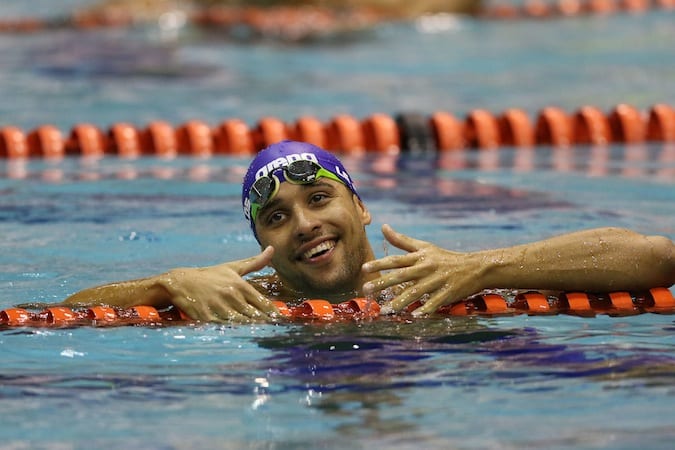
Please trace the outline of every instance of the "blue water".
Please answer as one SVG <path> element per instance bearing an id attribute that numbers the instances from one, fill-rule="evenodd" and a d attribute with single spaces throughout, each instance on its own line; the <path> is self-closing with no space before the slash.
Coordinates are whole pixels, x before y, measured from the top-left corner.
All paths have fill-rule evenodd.
<path id="1" fill-rule="evenodd" d="M 581 318 L 571 316 L 428 319 L 411 322 L 384 320 L 364 323 L 45 329 L 0 330 L 0 447 L 30 448 L 670 448 L 675 437 L 673 402 L 675 375 L 674 315 L 643 314 L 638 316 Z M 642 15 L 509 24 L 461 20 L 442 33 L 424 34 L 407 24 L 385 26 L 347 43 L 323 43 L 308 47 L 261 43 L 243 45 L 192 34 L 169 43 L 154 30 L 0 36 L 1 122 L 28 128 L 45 122 L 67 128 L 82 120 L 105 126 L 120 120 L 141 124 L 156 117 L 174 122 L 200 117 L 212 123 L 234 116 L 252 122 L 271 113 L 289 121 L 308 112 L 324 119 L 343 111 L 362 117 L 372 112 L 450 110 L 458 115 L 477 106 L 497 112 L 514 105 L 532 112 L 550 103 L 573 109 L 588 103 L 606 109 L 622 101 L 644 108 L 660 101 L 675 104 L 671 81 L 675 68 L 673 13 L 653 12 Z M 178 266 L 201 266 L 249 256 L 258 250 L 239 212 L 239 182 L 249 159 L 228 158 L 124 161 L 108 158 L 97 162 L 70 159 L 60 162 L 0 162 L 0 309 L 26 301 L 57 301 L 82 288 L 115 280 L 142 277 Z M 367 156 L 344 158 L 376 220 L 368 230 L 378 256 L 395 250 L 382 243 L 379 226 L 389 222 L 401 231 L 459 252 L 515 244 L 581 228 L 612 225 L 675 238 L 675 147 L 657 144 L 639 146 L 509 149 L 429 157 Z M 27 12 L 21 2 L 6 2 L 8 16 Z M 168 44 L 177 57 L 168 68 L 161 58 Z M 142 68 L 147 60 L 165 70 L 162 76 Z M 119 58 L 95 60 L 100 47 Z"/>

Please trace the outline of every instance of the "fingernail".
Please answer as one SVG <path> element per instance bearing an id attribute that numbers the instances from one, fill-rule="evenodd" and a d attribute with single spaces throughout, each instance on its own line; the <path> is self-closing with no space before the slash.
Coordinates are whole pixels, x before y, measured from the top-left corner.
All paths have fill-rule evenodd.
<path id="1" fill-rule="evenodd" d="M 368 282 L 363 285 L 363 292 L 366 294 L 372 293 L 374 287 L 372 283 Z"/>

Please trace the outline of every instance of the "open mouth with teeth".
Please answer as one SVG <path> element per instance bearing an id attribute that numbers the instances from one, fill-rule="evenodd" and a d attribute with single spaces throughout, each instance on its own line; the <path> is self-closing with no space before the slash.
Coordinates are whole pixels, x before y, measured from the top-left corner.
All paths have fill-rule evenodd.
<path id="1" fill-rule="evenodd" d="M 323 242 L 312 248 L 306 251 L 301 255 L 300 259 L 304 261 L 309 261 L 313 259 L 317 258 L 331 251 L 336 246 L 336 241 L 332 240 L 328 240 Z"/>

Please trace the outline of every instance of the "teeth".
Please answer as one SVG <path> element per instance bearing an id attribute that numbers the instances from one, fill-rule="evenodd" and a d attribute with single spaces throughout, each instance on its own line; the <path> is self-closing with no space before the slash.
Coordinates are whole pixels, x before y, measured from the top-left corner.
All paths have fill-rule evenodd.
<path id="1" fill-rule="evenodd" d="M 310 259 L 315 256 L 322 252 L 330 250 L 335 247 L 335 242 L 331 240 L 329 241 L 325 241 L 313 248 L 303 253 L 303 259 Z"/>

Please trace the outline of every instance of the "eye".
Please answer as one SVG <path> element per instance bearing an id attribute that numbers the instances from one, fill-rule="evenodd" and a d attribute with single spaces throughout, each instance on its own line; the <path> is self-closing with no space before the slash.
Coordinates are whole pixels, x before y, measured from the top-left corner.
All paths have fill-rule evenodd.
<path id="1" fill-rule="evenodd" d="M 274 225 L 279 223 L 283 221 L 286 216 L 285 214 L 284 214 L 280 211 L 274 211 L 267 215 L 265 219 L 265 223 L 269 225 Z"/>
<path id="2" fill-rule="evenodd" d="M 269 227 L 273 227 L 281 223 L 285 220 L 287 216 L 286 212 L 282 209 L 269 209 L 271 210 L 266 210 L 259 215 L 258 221 L 261 226 Z"/>
<path id="3" fill-rule="evenodd" d="M 314 193 L 310 198 L 310 202 L 313 203 L 318 203 L 329 197 L 324 193 Z"/>

